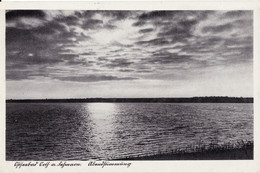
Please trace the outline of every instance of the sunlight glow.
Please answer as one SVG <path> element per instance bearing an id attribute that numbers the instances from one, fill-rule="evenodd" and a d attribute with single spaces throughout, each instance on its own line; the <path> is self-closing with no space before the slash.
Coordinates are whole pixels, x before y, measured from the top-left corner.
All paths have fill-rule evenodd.
<path id="1" fill-rule="evenodd" d="M 88 103 L 87 106 L 88 110 L 90 113 L 92 118 L 95 119 L 100 119 L 104 120 L 105 119 L 109 119 L 109 117 L 113 115 L 115 112 L 116 107 L 114 103 Z"/>

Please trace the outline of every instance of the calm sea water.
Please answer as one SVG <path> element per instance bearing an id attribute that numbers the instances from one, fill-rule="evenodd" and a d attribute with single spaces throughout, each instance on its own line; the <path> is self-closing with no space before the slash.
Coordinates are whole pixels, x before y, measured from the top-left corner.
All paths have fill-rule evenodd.
<path id="1" fill-rule="evenodd" d="M 205 103 L 183 103 L 179 104 L 175 103 L 7 103 L 6 128 L 6 160 L 77 160 L 100 159 L 110 159 L 121 158 L 140 155 L 151 155 L 171 149 L 198 144 L 198 142 L 206 144 L 216 140 L 219 143 L 229 142 L 234 143 L 238 140 L 253 140 L 253 104 Z"/>

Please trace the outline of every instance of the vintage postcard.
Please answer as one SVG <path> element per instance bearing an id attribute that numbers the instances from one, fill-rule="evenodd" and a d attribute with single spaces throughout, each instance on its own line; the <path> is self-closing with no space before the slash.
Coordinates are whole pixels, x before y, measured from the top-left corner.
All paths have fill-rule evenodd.
<path id="1" fill-rule="evenodd" d="M 105 2 L 50 2 L 0 3 L 1 19 L 1 142 L 1 173 L 8 172 L 259 172 L 259 98 L 259 48 L 259 7 L 257 1 L 213 1 L 159 2 Z"/>

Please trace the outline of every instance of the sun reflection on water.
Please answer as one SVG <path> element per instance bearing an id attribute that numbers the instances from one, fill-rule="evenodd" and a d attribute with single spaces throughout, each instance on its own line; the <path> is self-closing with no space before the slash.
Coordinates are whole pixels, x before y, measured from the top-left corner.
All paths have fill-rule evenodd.
<path id="1" fill-rule="evenodd" d="M 113 103 L 89 103 L 86 105 L 89 113 L 89 117 L 92 123 L 92 131 L 94 135 L 91 139 L 94 146 L 92 146 L 92 151 L 89 151 L 96 155 L 100 156 L 100 158 L 105 158 L 109 153 L 111 156 L 111 152 L 109 146 L 113 146 L 113 143 L 115 143 L 115 131 L 116 122 L 115 124 L 117 110 L 116 105 Z"/>
<path id="2" fill-rule="evenodd" d="M 109 120 L 113 115 L 116 111 L 116 105 L 113 103 L 88 103 L 87 106 L 89 112 L 91 117 L 94 119 L 99 120 L 103 119 L 104 121 L 104 119 Z"/>

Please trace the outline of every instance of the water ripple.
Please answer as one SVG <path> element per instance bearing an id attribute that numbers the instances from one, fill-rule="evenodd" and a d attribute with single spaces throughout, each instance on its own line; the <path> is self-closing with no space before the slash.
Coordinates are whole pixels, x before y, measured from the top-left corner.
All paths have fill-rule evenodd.
<path id="1" fill-rule="evenodd" d="M 140 156 L 151 155 L 166 151 L 199 143 L 206 144 L 216 140 L 218 143 L 235 142 L 238 140 L 253 140 L 253 104 L 231 104 L 227 103 L 223 104 L 197 103 L 184 104 L 168 103 L 33 103 L 29 104 L 17 103 L 7 103 L 6 128 L 6 160 L 78 160 L 101 159 L 111 159 L 135 156 Z"/>

